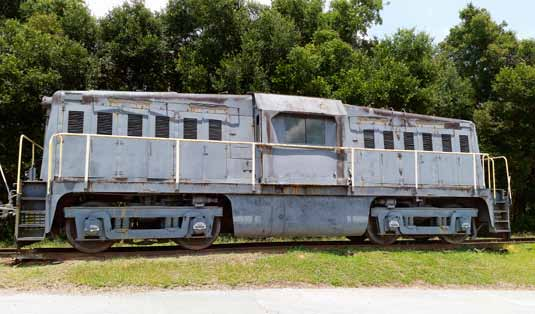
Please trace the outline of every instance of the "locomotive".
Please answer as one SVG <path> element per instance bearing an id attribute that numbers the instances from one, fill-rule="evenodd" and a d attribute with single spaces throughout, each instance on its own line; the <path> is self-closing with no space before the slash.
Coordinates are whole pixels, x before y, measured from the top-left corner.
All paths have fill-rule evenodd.
<path id="1" fill-rule="evenodd" d="M 332 99 L 259 93 L 243 95 L 213 94 L 187 94 L 171 92 L 59 91 L 41 101 L 48 117 L 42 146 L 22 135 L 20 141 L 17 190 L 12 192 L 13 202 L 2 207 L 3 215 L 15 214 L 15 237 L 19 246 L 39 241 L 52 234 L 64 233 L 71 245 L 79 251 L 93 253 L 104 251 L 119 241 L 138 243 L 173 241 L 185 248 L 197 250 L 210 246 L 221 233 L 240 237 L 343 236 L 355 241 L 369 240 L 380 245 L 393 244 L 400 236 L 423 240 L 438 236 L 449 243 L 458 243 L 482 234 L 506 237 L 510 235 L 509 208 L 511 204 L 510 177 L 506 166 L 505 189 L 496 189 L 496 163 L 508 161 L 503 157 L 492 157 L 479 151 L 475 125 L 468 121 L 349 105 Z M 32 162 L 22 161 L 23 149 L 32 148 Z"/>

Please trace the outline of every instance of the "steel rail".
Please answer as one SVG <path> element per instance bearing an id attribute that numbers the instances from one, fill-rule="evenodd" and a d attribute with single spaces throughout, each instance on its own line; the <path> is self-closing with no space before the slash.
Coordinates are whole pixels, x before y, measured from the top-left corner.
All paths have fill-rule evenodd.
<path id="1" fill-rule="evenodd" d="M 395 250 L 403 249 L 412 250 L 427 250 L 431 251 L 442 250 L 448 250 L 456 248 L 477 248 L 492 247 L 498 245 L 525 244 L 535 243 L 535 238 L 519 238 L 510 240 L 496 239 L 484 239 L 468 240 L 461 244 L 451 244 L 436 240 L 420 243 L 410 239 L 401 240 L 390 246 L 377 245 L 370 242 L 355 243 L 350 241 L 298 241 L 276 242 L 252 242 L 221 244 L 216 244 L 206 249 L 199 251 L 187 250 L 175 245 L 157 246 L 136 246 L 114 247 L 104 252 L 93 254 L 86 254 L 69 247 L 62 248 L 8 249 L 0 249 L 0 258 L 22 258 L 61 259 L 99 259 L 113 257 L 119 258 L 124 257 L 150 257 L 196 255 L 227 253 L 254 252 L 285 251 L 296 248 L 313 249 L 362 249 Z"/>

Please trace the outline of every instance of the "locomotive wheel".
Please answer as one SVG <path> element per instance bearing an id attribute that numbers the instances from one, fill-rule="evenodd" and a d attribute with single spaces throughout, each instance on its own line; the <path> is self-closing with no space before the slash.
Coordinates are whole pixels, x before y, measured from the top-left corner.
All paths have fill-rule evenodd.
<path id="1" fill-rule="evenodd" d="M 368 237 L 372 243 L 379 245 L 384 245 L 382 246 L 390 245 L 396 242 L 398 235 L 396 234 L 382 235 L 378 235 L 379 230 L 378 225 L 377 218 L 375 217 L 370 217 L 367 230 Z"/>
<path id="2" fill-rule="evenodd" d="M 220 232 L 221 228 L 221 217 L 215 217 L 214 222 L 212 228 L 212 237 L 196 238 L 184 238 L 174 239 L 173 241 L 177 244 L 186 249 L 193 250 L 201 250 L 207 248 L 212 245 L 217 238 Z"/>
<path id="3" fill-rule="evenodd" d="M 451 244 L 461 244 L 470 236 L 465 234 L 464 234 L 461 234 L 457 235 L 443 235 L 439 237 L 445 242 Z"/>
<path id="4" fill-rule="evenodd" d="M 65 227 L 66 235 L 68 241 L 72 247 L 81 252 L 91 254 L 102 252 L 108 249 L 113 245 L 115 241 L 76 241 L 76 225 L 74 219 L 67 219 Z"/>
<path id="5" fill-rule="evenodd" d="M 368 236 L 364 235 L 362 236 L 346 236 L 347 239 L 354 243 L 364 243 L 367 237 Z"/>

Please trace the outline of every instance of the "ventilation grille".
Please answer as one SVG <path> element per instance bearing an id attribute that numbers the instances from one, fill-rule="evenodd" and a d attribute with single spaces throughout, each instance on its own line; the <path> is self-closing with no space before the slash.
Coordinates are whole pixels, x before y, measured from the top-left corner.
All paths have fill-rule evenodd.
<path id="1" fill-rule="evenodd" d="M 83 133 L 84 116 L 84 112 L 82 111 L 69 111 L 68 116 L 68 133 Z"/>
<path id="2" fill-rule="evenodd" d="M 219 120 L 209 120 L 209 140 L 222 140 L 222 122 Z"/>
<path id="3" fill-rule="evenodd" d="M 130 114 L 128 116 L 128 136 L 134 136 L 141 137 L 142 135 L 143 123 L 143 119 L 142 115 L 138 115 Z"/>
<path id="4" fill-rule="evenodd" d="M 405 132 L 404 135 L 404 146 L 405 150 L 413 150 L 415 149 L 414 138 L 414 133 L 412 132 Z"/>
<path id="5" fill-rule="evenodd" d="M 375 148 L 375 141 L 374 134 L 374 130 L 365 130 L 363 131 L 364 137 L 364 148 Z"/>
<path id="6" fill-rule="evenodd" d="M 423 150 L 428 151 L 433 151 L 433 147 L 432 134 L 430 133 L 423 133 L 422 136 L 423 146 Z"/>
<path id="7" fill-rule="evenodd" d="M 112 135 L 113 123 L 113 115 L 114 114 L 110 113 L 99 112 L 98 114 L 97 112 L 97 134 L 110 135 Z"/>
<path id="8" fill-rule="evenodd" d="M 169 138 L 170 119 L 166 116 L 156 116 L 155 123 L 155 136 L 161 138 Z"/>
<path id="9" fill-rule="evenodd" d="M 394 149 L 394 138 L 393 131 L 383 131 L 384 147 L 384 149 Z"/>
<path id="10" fill-rule="evenodd" d="M 442 139 L 442 150 L 445 152 L 452 152 L 452 146 L 451 135 L 447 134 L 443 134 L 441 135 Z"/>
<path id="11" fill-rule="evenodd" d="M 459 136 L 460 150 L 462 152 L 470 152 L 469 144 L 469 140 L 467 135 L 461 135 Z"/>
<path id="12" fill-rule="evenodd" d="M 184 132 L 183 138 L 186 139 L 197 139 L 197 119 L 189 118 L 184 118 L 183 123 L 183 134 Z"/>

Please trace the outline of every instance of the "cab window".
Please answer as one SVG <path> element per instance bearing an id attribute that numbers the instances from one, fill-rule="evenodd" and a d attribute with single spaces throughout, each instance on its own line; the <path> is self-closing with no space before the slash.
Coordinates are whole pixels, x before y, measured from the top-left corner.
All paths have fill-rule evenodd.
<path id="1" fill-rule="evenodd" d="M 280 114 L 275 117 L 272 120 L 279 143 L 307 145 L 328 146 L 336 146 L 336 122 L 331 117 L 293 115 L 289 114 Z"/>

